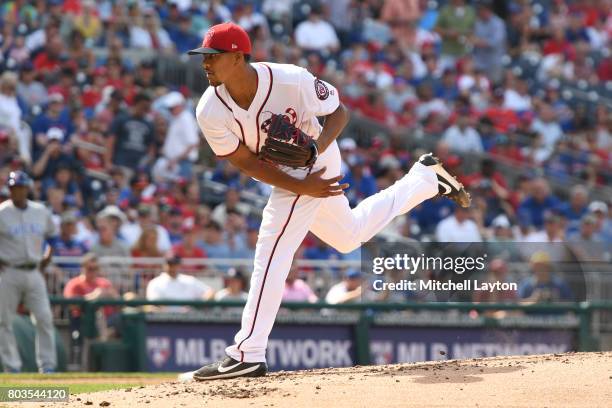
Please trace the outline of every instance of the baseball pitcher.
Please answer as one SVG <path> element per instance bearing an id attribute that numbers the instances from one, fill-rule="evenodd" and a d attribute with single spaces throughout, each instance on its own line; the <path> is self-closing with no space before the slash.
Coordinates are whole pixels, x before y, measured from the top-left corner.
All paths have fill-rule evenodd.
<path id="1" fill-rule="evenodd" d="M 430 154 L 422 156 L 406 175 L 390 187 L 368 198 L 352 210 L 343 192 L 347 185 L 338 183 L 342 178 L 340 172 L 341 158 L 336 139 L 348 122 L 348 112 L 340 101 L 337 89 L 314 76 L 304 68 L 288 64 L 250 63 L 251 45 L 246 31 L 232 23 L 223 23 L 211 27 L 205 36 L 202 47 L 189 51 L 189 55 L 202 54 L 202 65 L 210 84 L 197 105 L 196 114 L 199 125 L 207 141 L 216 155 L 225 158 L 247 175 L 274 187 L 265 208 L 257 242 L 250 290 L 242 317 L 241 328 L 235 337 L 235 343 L 226 349 L 227 358 L 203 367 L 193 373 L 193 379 L 204 380 L 245 376 L 263 376 L 266 372 L 266 346 L 281 300 L 284 284 L 295 252 L 309 230 L 342 253 L 351 252 L 380 231 L 395 217 L 405 213 L 427 199 L 442 193 L 463 206 L 469 206 L 470 198 L 462 185 L 446 172 L 439 161 Z M 324 117 L 324 126 L 320 125 L 317 117 Z"/>

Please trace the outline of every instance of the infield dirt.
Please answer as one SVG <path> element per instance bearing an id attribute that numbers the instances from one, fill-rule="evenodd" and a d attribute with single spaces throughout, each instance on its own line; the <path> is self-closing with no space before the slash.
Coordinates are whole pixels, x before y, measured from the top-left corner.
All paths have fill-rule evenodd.
<path id="1" fill-rule="evenodd" d="M 221 407 L 225 408 L 244 407 L 335 407 L 530 407 L 612 407 L 612 352 L 594 352 L 531 356 L 503 357 L 408 364 L 312 370 L 293 372 L 274 372 L 263 378 L 228 380 L 203 383 L 194 382 L 184 383 L 174 381 L 123 390 L 108 391 L 71 396 L 71 402 L 49 404 L 39 403 L 34 406 L 61 407 L 109 406 L 114 407 Z"/>

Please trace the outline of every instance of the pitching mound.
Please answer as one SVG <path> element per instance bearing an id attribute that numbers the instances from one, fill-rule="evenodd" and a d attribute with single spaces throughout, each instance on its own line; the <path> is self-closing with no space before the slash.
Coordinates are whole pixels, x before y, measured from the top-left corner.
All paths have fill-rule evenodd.
<path id="1" fill-rule="evenodd" d="M 503 357 L 381 366 L 375 366 L 273 373 L 264 378 L 229 380 L 201 383 L 192 382 L 186 383 L 173 382 L 147 386 L 135 389 L 103 392 L 73 396 L 70 403 L 52 405 L 55 407 L 113 406 L 118 407 L 220 407 L 224 408 L 243 407 L 351 407 L 537 407 L 609 407 L 612 400 L 612 352 L 595 352 L 532 356 Z"/>

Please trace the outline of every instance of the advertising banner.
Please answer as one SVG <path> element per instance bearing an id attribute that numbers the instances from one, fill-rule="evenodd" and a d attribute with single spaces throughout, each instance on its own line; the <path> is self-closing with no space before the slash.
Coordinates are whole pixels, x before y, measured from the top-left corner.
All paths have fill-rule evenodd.
<path id="1" fill-rule="evenodd" d="M 486 357 L 505 355 L 527 355 L 565 352 L 574 350 L 575 331 L 560 329 L 495 329 L 475 327 L 471 328 L 429 328 L 409 326 L 385 326 L 373 325 L 369 331 L 370 364 L 381 364 Z M 273 329 L 267 349 L 267 361 L 270 371 L 352 366 L 359 363 L 356 358 L 356 343 L 353 324 L 310 325 L 306 324 L 279 324 Z M 225 357 L 225 347 L 231 344 L 238 327 L 234 324 L 175 322 L 148 322 L 147 327 L 147 369 L 152 372 L 161 371 L 190 371 Z"/>
<path id="2" fill-rule="evenodd" d="M 226 347 L 233 343 L 233 338 L 239 327 L 233 324 L 206 323 L 148 322 L 147 327 L 147 367 L 149 371 L 188 371 L 197 369 L 204 365 L 224 358 Z M 352 325 L 278 325 L 272 330 L 267 351 L 267 363 L 271 371 L 350 366 L 356 364 Z"/>
<path id="3" fill-rule="evenodd" d="M 456 328 L 433 328 L 373 326 L 370 330 L 370 356 L 372 364 L 383 364 L 407 362 L 488 357 L 504 355 L 527 355 L 565 352 L 574 350 L 574 332 L 569 330 L 509 329 L 502 329 L 472 328 L 468 329 Z"/>

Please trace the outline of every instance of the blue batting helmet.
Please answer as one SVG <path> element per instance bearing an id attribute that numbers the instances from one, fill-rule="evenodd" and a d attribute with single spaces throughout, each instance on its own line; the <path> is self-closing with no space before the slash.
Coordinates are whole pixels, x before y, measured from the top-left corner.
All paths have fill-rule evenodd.
<path id="1" fill-rule="evenodd" d="M 32 185 L 32 181 L 28 174 L 22 171 L 13 171 L 9 173 L 7 184 L 8 187 L 21 186 L 25 186 L 31 189 Z"/>

